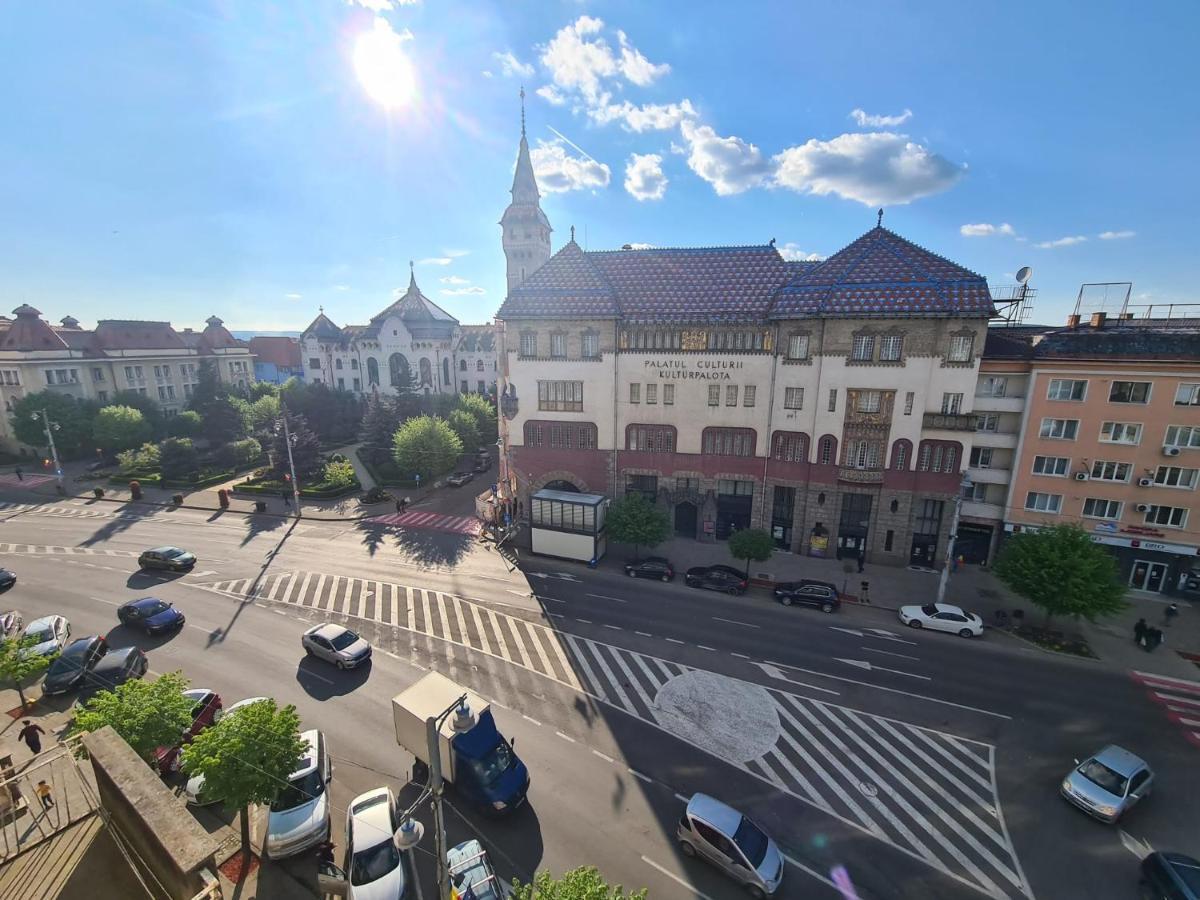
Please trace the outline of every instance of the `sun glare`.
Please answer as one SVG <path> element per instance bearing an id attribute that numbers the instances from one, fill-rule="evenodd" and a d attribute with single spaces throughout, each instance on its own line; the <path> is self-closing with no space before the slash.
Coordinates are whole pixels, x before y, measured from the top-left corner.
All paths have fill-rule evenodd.
<path id="1" fill-rule="evenodd" d="M 390 24 L 382 18 L 375 18 L 372 30 L 361 35 L 356 42 L 353 54 L 354 66 L 358 79 L 370 97 L 385 108 L 392 109 L 407 105 L 412 99 L 415 89 L 415 75 L 411 61 L 402 47 L 405 37 L 393 30 Z"/>

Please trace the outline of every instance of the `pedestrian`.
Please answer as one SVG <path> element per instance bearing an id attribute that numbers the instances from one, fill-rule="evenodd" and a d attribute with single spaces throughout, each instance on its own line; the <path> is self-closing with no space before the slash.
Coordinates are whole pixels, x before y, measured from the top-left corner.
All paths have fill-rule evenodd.
<path id="1" fill-rule="evenodd" d="M 15 473 L 17 476 L 19 481 L 23 481 L 23 471 L 22 467 L 18 466 L 15 469 Z"/>
<path id="2" fill-rule="evenodd" d="M 1163 641 L 1163 634 L 1161 630 L 1150 626 L 1147 630 L 1145 638 L 1147 652 L 1153 652 Z"/>
<path id="3" fill-rule="evenodd" d="M 860 583 L 860 602 L 865 605 L 870 605 L 871 602 L 869 596 L 869 582 L 863 579 Z"/>
<path id="4" fill-rule="evenodd" d="M 403 501 L 398 497 L 395 501 L 395 505 L 396 513 L 399 514 L 403 512 Z"/>
<path id="5" fill-rule="evenodd" d="M 1169 627 L 1173 619 L 1178 616 L 1179 612 L 1177 604 L 1173 602 L 1167 606 L 1164 612 L 1164 626 Z"/>
<path id="6" fill-rule="evenodd" d="M 1144 617 L 1138 620 L 1133 629 L 1135 638 L 1135 643 L 1142 644 L 1145 634 L 1149 627 Z"/>
<path id="7" fill-rule="evenodd" d="M 291 500 L 289 491 L 285 489 L 281 491 L 281 497 L 286 507 L 291 508 Z"/>
<path id="8" fill-rule="evenodd" d="M 858 573 L 863 573 L 865 566 L 865 552 L 860 552 L 858 556 L 857 561 Z"/>
<path id="9" fill-rule="evenodd" d="M 23 727 L 18 734 L 18 739 L 24 741 L 32 753 L 36 755 L 41 752 L 41 743 L 39 735 L 44 735 L 45 731 L 38 725 L 28 720 L 23 720 Z"/>
<path id="10" fill-rule="evenodd" d="M 40 780 L 35 789 L 44 810 L 48 810 L 55 805 L 52 795 L 52 790 L 45 780 Z"/>

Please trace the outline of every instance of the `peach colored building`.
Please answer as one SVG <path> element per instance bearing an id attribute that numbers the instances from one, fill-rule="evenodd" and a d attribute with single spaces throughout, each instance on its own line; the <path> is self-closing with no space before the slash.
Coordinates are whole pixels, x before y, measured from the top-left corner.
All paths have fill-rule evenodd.
<path id="1" fill-rule="evenodd" d="M 1200 395 L 1200 324 L 1193 320 L 1108 320 L 1099 312 L 1088 323 L 1041 331 L 1024 329 L 1029 351 L 1023 361 L 1010 359 L 981 367 L 981 378 L 995 377 L 1006 368 L 1020 381 L 1023 396 L 1021 426 L 1011 456 L 1009 485 L 1003 510 L 1004 531 L 1070 522 L 1086 528 L 1096 541 L 1112 549 L 1130 589 L 1200 597 Z"/>

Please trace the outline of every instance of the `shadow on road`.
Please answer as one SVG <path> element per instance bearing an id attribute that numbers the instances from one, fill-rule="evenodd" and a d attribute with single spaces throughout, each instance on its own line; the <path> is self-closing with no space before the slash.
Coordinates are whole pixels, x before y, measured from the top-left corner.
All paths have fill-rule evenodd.
<path id="1" fill-rule="evenodd" d="M 228 624 L 223 627 L 218 627 L 208 634 L 207 647 L 223 642 L 233 628 L 241 614 L 243 608 L 254 601 L 257 596 L 258 589 L 280 551 L 297 526 L 298 520 L 293 518 L 275 546 L 265 554 L 262 566 L 247 590 L 244 598 L 239 602 Z M 274 521 L 270 528 L 265 527 L 259 528 L 258 532 L 277 529 L 283 525 L 284 519 L 271 517 Z M 259 516 L 250 518 L 248 525 L 253 533 L 258 521 L 267 517 Z M 242 542 L 243 547 L 251 537 Z"/>
<path id="2" fill-rule="evenodd" d="M 240 544 L 242 548 L 260 534 L 275 531 L 281 528 L 290 521 L 291 525 L 288 529 L 289 533 L 295 526 L 297 520 L 293 517 L 290 518 L 271 514 L 254 514 L 246 518 L 247 531 Z"/>
<path id="3" fill-rule="evenodd" d="M 139 569 L 130 575 L 126 582 L 127 587 L 136 591 L 152 591 L 156 588 L 177 580 L 188 573 L 182 572 L 174 572 Z"/>
<path id="4" fill-rule="evenodd" d="M 370 661 L 355 669 L 341 670 L 327 663 L 306 656 L 297 664 L 296 681 L 310 697 L 319 701 L 323 701 L 350 693 L 364 684 L 369 679 L 372 667 Z"/>
<path id="5" fill-rule="evenodd" d="M 116 536 L 130 529 L 138 523 L 168 515 L 173 508 L 159 508 L 127 503 L 117 507 L 115 516 L 108 521 L 89 537 L 80 542 L 79 546 L 88 547 L 104 543 Z"/>
<path id="6" fill-rule="evenodd" d="M 127 625 L 118 623 L 105 634 L 110 651 L 131 646 L 135 646 L 148 653 L 169 643 L 181 632 L 182 627 L 156 635 L 150 635 L 141 630 L 133 628 Z"/>

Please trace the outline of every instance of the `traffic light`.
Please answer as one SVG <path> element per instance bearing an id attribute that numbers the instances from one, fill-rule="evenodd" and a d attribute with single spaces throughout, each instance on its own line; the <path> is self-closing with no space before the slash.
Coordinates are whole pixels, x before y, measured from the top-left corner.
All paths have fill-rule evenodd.
<path id="1" fill-rule="evenodd" d="M 283 478 L 284 482 L 290 484 L 291 482 L 291 478 L 290 474 L 286 473 L 283 476 Z"/>

